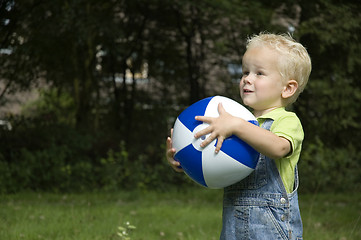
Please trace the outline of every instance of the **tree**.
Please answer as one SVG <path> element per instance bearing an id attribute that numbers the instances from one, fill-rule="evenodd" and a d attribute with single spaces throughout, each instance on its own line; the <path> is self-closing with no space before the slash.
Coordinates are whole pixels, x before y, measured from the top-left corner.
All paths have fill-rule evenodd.
<path id="1" fill-rule="evenodd" d="M 361 175 L 354 170 L 360 167 L 359 159 L 361 146 L 360 141 L 360 104 L 356 104 L 361 100 L 360 78 L 357 73 L 358 69 L 361 65 L 360 57 L 361 49 L 359 42 L 361 38 L 361 27 L 360 4 L 353 1 L 321 1 L 299 1 L 302 8 L 301 24 L 297 35 L 302 43 L 308 48 L 313 64 L 313 68 L 308 86 L 296 104 L 295 108 L 302 120 L 306 135 L 305 142 L 305 153 L 304 170 L 315 172 L 326 173 L 322 179 L 318 179 L 311 184 L 316 188 L 326 187 L 331 184 L 334 188 L 341 188 L 354 186 L 353 181 L 361 181 Z"/>

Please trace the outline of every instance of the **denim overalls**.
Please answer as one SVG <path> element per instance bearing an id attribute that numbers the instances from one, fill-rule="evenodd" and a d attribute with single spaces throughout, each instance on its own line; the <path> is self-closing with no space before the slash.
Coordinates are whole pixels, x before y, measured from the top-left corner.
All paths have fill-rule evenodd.
<path id="1" fill-rule="evenodd" d="M 224 189 L 223 216 L 223 225 L 220 240 L 274 240 L 279 239 L 290 240 L 302 239 L 302 223 L 299 208 L 297 190 L 299 184 L 297 166 L 295 170 L 295 190 L 289 194 L 286 191 L 279 173 L 274 161 L 261 154 L 255 171 L 245 179 Z M 272 119 L 267 119 L 261 127 L 269 131 L 273 121 Z"/>

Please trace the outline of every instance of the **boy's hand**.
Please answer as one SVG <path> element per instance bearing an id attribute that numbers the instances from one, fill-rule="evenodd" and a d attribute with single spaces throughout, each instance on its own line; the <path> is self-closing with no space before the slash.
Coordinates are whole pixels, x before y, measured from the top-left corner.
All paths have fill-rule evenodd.
<path id="1" fill-rule="evenodd" d="M 219 117 L 215 118 L 211 117 L 200 116 L 196 116 L 196 120 L 208 123 L 209 125 L 208 127 L 196 133 L 194 137 L 197 138 L 209 134 L 211 134 L 202 142 L 201 147 L 205 147 L 215 139 L 217 138 L 218 141 L 216 147 L 215 152 L 218 153 L 225 139 L 233 134 L 234 128 L 239 120 L 239 119 L 226 112 L 221 102 L 218 106 Z"/>
<path id="2" fill-rule="evenodd" d="M 180 163 L 178 161 L 174 160 L 174 155 L 176 151 L 176 149 L 172 148 L 172 139 L 173 129 L 171 129 L 171 137 L 168 137 L 166 141 L 166 157 L 168 162 L 175 171 L 179 172 L 183 172 L 184 171 L 181 167 L 180 169 Z"/>

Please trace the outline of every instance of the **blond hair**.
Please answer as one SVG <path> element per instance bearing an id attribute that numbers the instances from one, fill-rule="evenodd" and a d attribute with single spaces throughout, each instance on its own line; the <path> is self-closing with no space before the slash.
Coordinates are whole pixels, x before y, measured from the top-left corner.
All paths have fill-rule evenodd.
<path id="1" fill-rule="evenodd" d="M 279 53 L 281 57 L 279 58 L 278 65 L 279 71 L 284 81 L 293 80 L 297 81 L 298 87 L 294 95 L 287 99 L 287 105 L 291 104 L 296 101 L 299 95 L 304 89 L 308 81 L 312 66 L 310 57 L 307 51 L 303 45 L 295 41 L 290 35 L 284 34 L 276 35 L 278 34 L 264 33 L 260 33 L 259 35 L 255 35 L 248 39 L 247 44 L 247 49 L 252 47 L 261 46 L 267 46 L 275 50 Z"/>

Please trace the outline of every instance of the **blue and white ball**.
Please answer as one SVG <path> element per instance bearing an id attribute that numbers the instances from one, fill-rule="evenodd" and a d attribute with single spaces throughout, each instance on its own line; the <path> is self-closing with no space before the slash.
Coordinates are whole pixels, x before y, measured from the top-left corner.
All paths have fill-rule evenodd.
<path id="1" fill-rule="evenodd" d="M 196 182 L 203 186 L 214 189 L 227 187 L 245 178 L 255 169 L 259 157 L 259 153 L 246 143 L 234 135 L 224 140 L 223 144 L 219 152 L 215 154 L 215 149 L 217 141 L 216 139 L 204 148 L 200 147 L 201 142 L 206 139 L 208 135 L 198 138 L 194 138 L 195 133 L 207 127 L 209 124 L 195 120 L 195 116 L 200 116 L 219 117 L 218 104 L 221 103 L 227 112 L 233 116 L 242 118 L 258 126 L 258 122 L 251 112 L 246 109 L 245 107 L 233 100 L 222 96 L 214 96 L 199 101 L 190 106 L 179 115 L 174 125 L 172 138 L 173 146 L 176 150 L 174 159 L 180 162 L 181 166 L 187 175 Z"/>

